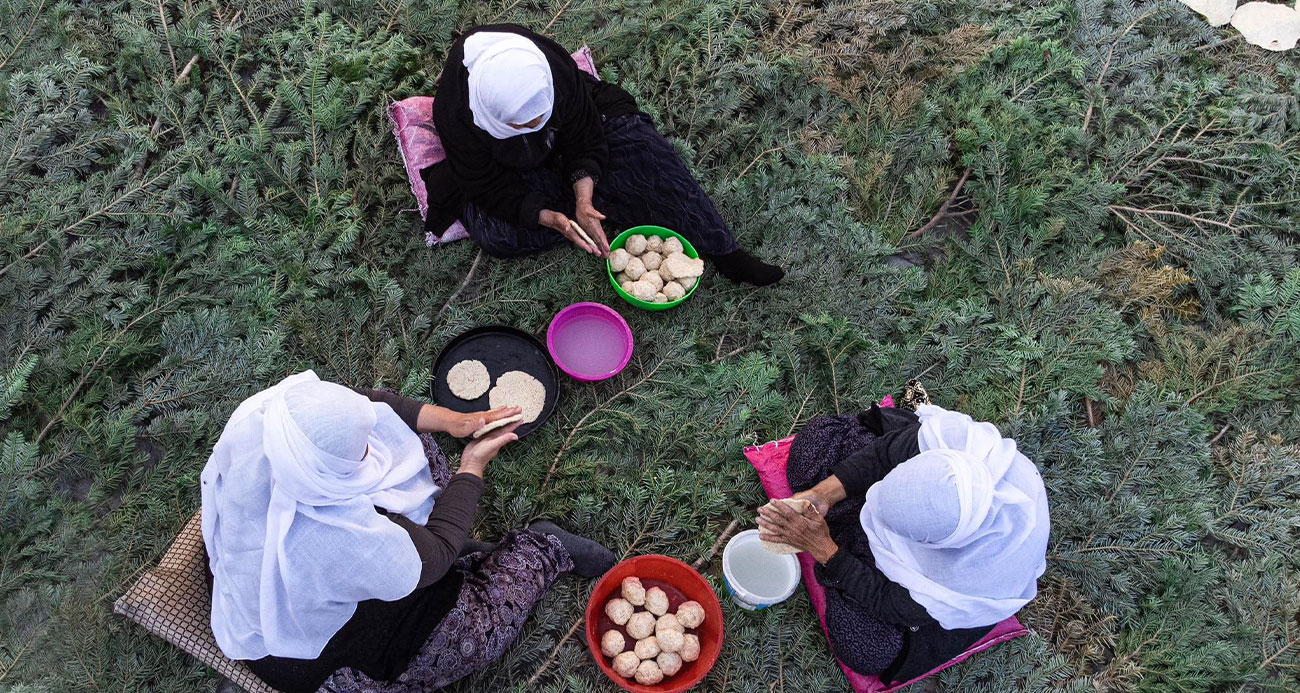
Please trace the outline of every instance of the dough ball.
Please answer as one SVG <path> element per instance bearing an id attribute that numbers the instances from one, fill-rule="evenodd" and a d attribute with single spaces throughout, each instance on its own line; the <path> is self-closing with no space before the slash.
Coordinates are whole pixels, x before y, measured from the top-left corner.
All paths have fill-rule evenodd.
<path id="1" fill-rule="evenodd" d="M 460 399 L 469 400 L 477 399 L 487 392 L 491 384 L 491 378 L 486 366 L 479 360 L 463 360 L 453 365 L 447 372 L 446 379 L 447 384 L 452 394 Z"/>
<path id="2" fill-rule="evenodd" d="M 641 281 L 649 282 L 655 286 L 656 293 L 660 291 L 664 288 L 664 281 L 658 273 L 654 271 L 648 271 L 641 277 Z"/>
<path id="3" fill-rule="evenodd" d="M 620 248 L 611 252 L 609 259 L 610 268 L 616 272 L 620 272 L 624 270 L 632 258 L 631 254 L 625 248 Z"/>
<path id="4" fill-rule="evenodd" d="M 675 276 L 672 272 L 671 268 L 665 263 L 661 262 L 661 263 L 657 271 L 666 282 L 675 279 Z"/>
<path id="5" fill-rule="evenodd" d="M 656 634 L 668 631 L 673 631 L 684 632 L 684 627 L 680 622 L 677 616 L 673 614 L 666 614 L 657 618 L 656 625 Z"/>
<path id="6" fill-rule="evenodd" d="M 684 297 L 686 292 L 677 282 L 673 281 L 671 282 L 667 282 L 662 289 L 662 292 L 668 301 L 675 301 Z"/>
<path id="7" fill-rule="evenodd" d="M 663 257 L 660 253 L 653 251 L 648 251 L 639 257 L 647 270 L 657 270 L 662 263 Z"/>
<path id="8" fill-rule="evenodd" d="M 647 270 L 640 259 L 635 257 L 630 259 L 624 270 L 624 272 L 628 278 L 634 281 L 640 280 Z"/>
<path id="9" fill-rule="evenodd" d="M 657 292 L 654 297 L 653 300 L 654 303 L 668 303 L 667 295 L 662 292 Z"/>
<path id="10" fill-rule="evenodd" d="M 697 628 L 705 621 L 705 612 L 701 604 L 695 601 L 688 601 L 681 604 L 677 609 L 676 617 L 681 626 L 688 628 Z"/>
<path id="11" fill-rule="evenodd" d="M 605 612 L 612 622 L 620 626 L 625 625 L 633 614 L 635 609 L 631 603 L 624 599 L 620 598 L 613 598 L 605 606 Z"/>
<path id="12" fill-rule="evenodd" d="M 666 265 L 675 278 L 688 277 L 697 277 L 703 274 L 704 270 L 704 264 L 703 260 L 696 258 L 691 258 L 683 253 L 675 253 L 668 256 L 663 261 L 661 266 Z"/>
<path id="13" fill-rule="evenodd" d="M 626 293 L 631 293 L 632 289 L 633 282 L 625 279 L 625 280 L 619 283 L 620 288 Z"/>
<path id="14" fill-rule="evenodd" d="M 546 399 L 546 390 L 544 385 L 534 377 L 521 371 L 509 371 L 498 378 L 495 385 L 489 392 L 489 404 L 491 408 L 510 405 L 522 407 L 523 422 L 527 423 L 535 421 L 543 410 Z"/>
<path id="15" fill-rule="evenodd" d="M 626 240 L 623 247 L 633 256 L 639 256 L 645 252 L 647 247 L 647 240 L 646 236 L 639 234 L 634 234 Z"/>
<path id="16" fill-rule="evenodd" d="M 666 256 L 675 253 L 680 253 L 684 252 L 684 246 L 680 239 L 674 237 L 670 237 L 663 240 L 663 245 L 659 252 Z"/>
<path id="17" fill-rule="evenodd" d="M 664 652 L 679 652 L 684 644 L 684 632 L 680 630 L 665 630 L 655 636 L 661 651 Z"/>
<path id="18" fill-rule="evenodd" d="M 616 673 L 626 678 L 631 678 L 635 675 L 641 662 L 634 652 L 629 651 L 616 655 L 613 660 L 612 666 Z"/>
<path id="19" fill-rule="evenodd" d="M 628 621 L 626 625 L 626 629 L 629 636 L 639 641 L 651 637 L 653 634 L 656 620 L 653 614 L 646 612 L 637 612 Z"/>
<path id="20" fill-rule="evenodd" d="M 661 236 L 647 236 L 646 251 L 658 251 L 663 248 L 664 240 Z"/>
<path id="21" fill-rule="evenodd" d="M 641 280 L 632 283 L 629 293 L 636 298 L 645 301 L 653 301 L 656 294 L 659 293 L 652 282 Z"/>
<path id="22" fill-rule="evenodd" d="M 700 645 L 698 637 L 693 634 L 685 634 L 682 647 L 679 653 L 684 662 L 692 662 L 697 660 L 700 655 Z"/>
<path id="23" fill-rule="evenodd" d="M 601 651 L 607 656 L 612 657 L 616 657 L 624 651 L 626 644 L 625 639 L 621 632 L 615 629 L 612 629 L 605 632 L 601 639 Z"/>
<path id="24" fill-rule="evenodd" d="M 655 660 L 648 660 L 640 663 L 635 673 L 635 680 L 642 685 L 653 685 L 663 681 L 664 675 Z"/>
<path id="25" fill-rule="evenodd" d="M 622 597 L 634 606 L 643 606 L 645 602 L 646 591 L 638 577 L 629 577 L 622 580 L 621 585 L 621 591 Z"/>
<path id="26" fill-rule="evenodd" d="M 680 277 L 673 280 L 682 287 L 685 292 L 689 292 L 697 283 L 698 279 L 693 277 Z"/>
<path id="27" fill-rule="evenodd" d="M 669 601 L 665 592 L 661 589 L 657 587 L 652 587 L 646 593 L 646 599 L 645 608 L 656 617 L 666 614 L 669 608 Z"/>
<path id="28" fill-rule="evenodd" d="M 661 652 L 661 648 L 656 637 L 654 635 L 638 640 L 634 648 L 635 653 L 641 660 L 652 659 Z"/>
<path id="29" fill-rule="evenodd" d="M 657 664 L 665 677 L 671 677 L 679 672 L 683 664 L 683 660 L 677 653 L 664 651 L 660 653 L 656 659 Z"/>

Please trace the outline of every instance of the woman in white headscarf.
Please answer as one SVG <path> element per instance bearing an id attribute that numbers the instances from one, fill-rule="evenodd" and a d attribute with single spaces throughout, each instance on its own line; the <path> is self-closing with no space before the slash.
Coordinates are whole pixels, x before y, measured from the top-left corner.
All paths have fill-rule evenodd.
<path id="1" fill-rule="evenodd" d="M 426 229 L 437 236 L 459 218 L 474 241 L 492 256 L 507 257 L 535 253 L 568 242 L 597 257 L 607 257 L 610 246 L 602 221 L 625 227 L 649 224 L 664 226 L 683 234 L 726 278 L 763 286 L 780 280 L 783 270 L 764 263 L 741 249 L 710 199 L 627 91 L 580 70 L 568 53 L 555 42 L 514 24 L 470 28 L 450 47 L 431 114 L 447 159 L 423 170 L 429 202 Z"/>
<path id="2" fill-rule="evenodd" d="M 909 681 L 943 664 L 982 638 L 993 626 L 1013 615 L 1036 595 L 1036 579 L 1043 573 L 1050 526 L 1045 489 L 1037 467 L 991 424 L 978 422 L 966 415 L 924 403 L 913 412 L 875 407 L 857 416 L 817 417 L 798 434 L 790 450 L 788 473 L 795 496 L 812 502 L 802 514 L 778 504 L 777 510 L 760 509 L 760 535 L 808 551 L 817 562 L 816 575 L 827 591 L 827 625 L 833 649 L 841 661 L 862 674 L 876 674 L 886 681 Z"/>
<path id="3" fill-rule="evenodd" d="M 509 533 L 495 545 L 472 541 L 469 535 L 481 493 L 485 468 L 502 447 L 516 439 L 513 424 L 468 443 L 453 476 L 429 433 L 441 432 L 464 438 L 490 422 L 519 413 L 517 406 L 464 415 L 389 392 L 351 389 L 323 381 L 307 370 L 245 400 L 232 414 L 201 476 L 203 534 L 212 580 L 212 629 L 219 647 L 229 658 L 246 661 L 255 674 L 284 693 L 321 690 L 381 689 L 401 675 L 430 688 L 445 685 L 493 661 L 509 645 L 534 605 L 558 575 L 573 570 L 591 578 L 613 564 L 613 556 L 601 546 L 543 522 Z"/>

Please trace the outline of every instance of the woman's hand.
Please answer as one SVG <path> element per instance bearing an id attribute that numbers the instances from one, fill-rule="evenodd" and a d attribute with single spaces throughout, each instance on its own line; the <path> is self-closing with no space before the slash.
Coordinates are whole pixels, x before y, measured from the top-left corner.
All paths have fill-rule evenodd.
<path id="1" fill-rule="evenodd" d="M 609 257 L 609 244 L 606 235 L 600 222 L 606 218 L 603 214 L 596 210 L 590 202 L 583 203 L 579 202 L 576 209 L 577 222 L 595 242 L 600 252 L 600 257 Z"/>
<path id="2" fill-rule="evenodd" d="M 488 464 L 500 451 L 505 445 L 518 439 L 514 431 L 523 422 L 517 422 L 491 433 L 468 444 L 462 452 L 457 473 L 468 473 L 482 478 Z"/>
<path id="3" fill-rule="evenodd" d="M 426 404 L 420 411 L 417 427 L 420 432 L 443 432 L 458 438 L 468 437 L 488 423 L 521 413 L 522 409 L 516 406 L 503 406 L 488 411 L 468 413 L 456 412 L 443 407 Z"/>
<path id="4" fill-rule="evenodd" d="M 594 188 L 595 182 L 591 176 L 586 176 L 574 182 L 575 204 L 576 221 L 588 234 L 598 247 L 600 257 L 608 257 L 610 249 L 609 244 L 600 222 L 607 217 L 594 208 L 593 203 Z"/>
<path id="5" fill-rule="evenodd" d="M 783 502 L 777 502 L 759 509 L 758 525 L 761 539 L 772 542 L 783 543 L 810 554 L 820 563 L 825 564 L 839 549 L 830 535 L 829 528 L 821 514 L 810 504 L 801 513 Z"/>
<path id="6" fill-rule="evenodd" d="M 822 517 L 826 516 L 831 506 L 846 498 L 846 493 L 843 485 L 835 475 L 830 475 L 829 477 L 811 488 L 794 494 L 792 498 L 808 500 Z"/>
<path id="7" fill-rule="evenodd" d="M 552 229 L 558 232 L 583 251 L 597 257 L 601 257 L 601 251 L 597 246 L 586 242 L 573 228 L 574 222 L 561 213 L 551 210 L 543 209 L 539 214 L 539 224 Z"/>

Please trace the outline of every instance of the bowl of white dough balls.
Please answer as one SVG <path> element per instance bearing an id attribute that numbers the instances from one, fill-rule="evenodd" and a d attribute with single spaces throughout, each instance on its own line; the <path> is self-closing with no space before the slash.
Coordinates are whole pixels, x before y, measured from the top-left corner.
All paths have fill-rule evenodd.
<path id="1" fill-rule="evenodd" d="M 704 271 L 704 262 L 688 241 L 679 234 L 663 227 L 646 225 L 630 228 L 618 235 L 610 245 L 611 251 L 607 263 L 607 272 L 617 294 L 633 306 L 648 310 L 662 310 L 674 307 L 689 298 L 695 290 Z"/>
<path id="2" fill-rule="evenodd" d="M 623 689 L 640 693 L 676 693 L 687 690 L 701 681 L 713 666 L 721 650 L 723 635 L 722 610 L 712 586 L 695 570 L 679 560 L 660 555 L 644 555 L 623 561 L 603 576 L 593 589 L 586 611 L 586 635 L 593 657 L 602 671 Z"/>

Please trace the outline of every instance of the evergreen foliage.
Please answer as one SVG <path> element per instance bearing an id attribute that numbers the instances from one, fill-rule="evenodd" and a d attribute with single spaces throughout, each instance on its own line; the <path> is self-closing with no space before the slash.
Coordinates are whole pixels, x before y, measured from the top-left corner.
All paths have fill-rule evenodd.
<path id="1" fill-rule="evenodd" d="M 661 552 L 696 561 L 719 583 L 711 546 L 733 521 L 748 523 L 763 494 L 740 448 L 789 434 L 818 413 L 850 412 L 920 376 L 941 404 L 999 423 L 1043 469 L 1052 505 L 1053 539 L 1039 597 L 1022 615 L 1035 632 L 940 675 L 932 690 L 1280 691 L 1300 688 L 1300 249 L 1300 64 L 1293 53 L 1263 53 L 1206 24 L 1179 3 L 1094 0 L 1008 3 L 881 0 L 492 0 L 329 0 L 98 2 L 8 0 L 0 5 L 0 690 L 19 692 L 213 690 L 217 679 L 191 659 L 109 613 L 113 599 L 157 559 L 198 504 L 197 477 L 228 415 L 242 398 L 304 367 L 335 381 L 425 392 L 433 351 L 467 326 L 502 321 L 540 333 L 557 309 L 576 300 L 613 300 L 599 268 L 561 251 L 508 263 L 480 260 L 468 243 L 426 250 L 383 111 L 389 100 L 431 91 L 453 32 L 480 22 L 514 21 L 548 31 L 565 45 L 591 44 L 602 73 L 635 93 L 695 170 L 745 243 L 791 270 L 781 286 L 759 292 L 714 279 L 691 301 L 665 315 L 624 311 L 637 335 L 637 355 L 622 376 L 598 385 L 569 384 L 555 422 L 495 462 L 477 533 L 488 538 L 533 517 L 550 516 L 627 554 Z M 840 690 L 844 687 L 804 595 L 756 615 L 727 607 L 728 642 L 706 691 Z M 455 690 L 609 691 L 576 632 L 587 585 L 566 579 L 545 600 L 505 659 Z M 961 179 L 960 213 L 918 235 Z"/>

